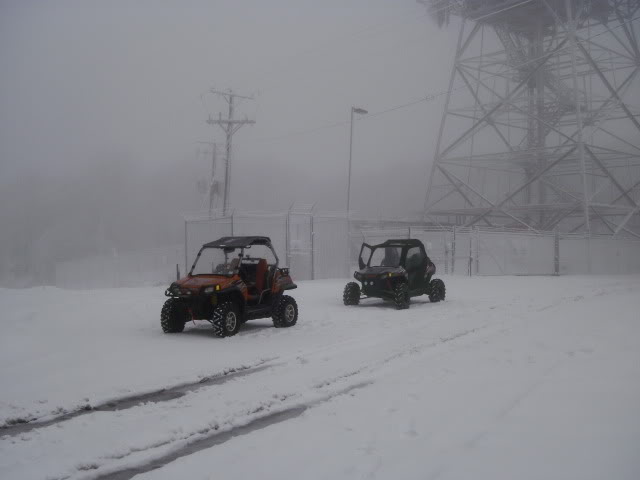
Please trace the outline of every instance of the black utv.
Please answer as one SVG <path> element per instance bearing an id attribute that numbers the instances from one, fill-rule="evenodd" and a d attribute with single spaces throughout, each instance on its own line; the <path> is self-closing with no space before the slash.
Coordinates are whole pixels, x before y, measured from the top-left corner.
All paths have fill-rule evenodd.
<path id="1" fill-rule="evenodd" d="M 361 248 L 359 259 L 359 270 L 354 273 L 355 279 L 361 282 L 362 286 L 355 282 L 350 282 L 344 287 L 343 300 L 345 305 L 357 305 L 362 298 L 372 297 L 385 299 L 393 302 L 398 310 L 409 308 L 410 298 L 426 294 L 432 302 L 438 302 L 445 299 L 445 283 L 440 279 L 431 279 L 436 269 L 426 253 L 423 243 L 416 239 L 401 239 L 399 240 L 388 240 L 381 244 L 372 246 L 364 243 Z"/>

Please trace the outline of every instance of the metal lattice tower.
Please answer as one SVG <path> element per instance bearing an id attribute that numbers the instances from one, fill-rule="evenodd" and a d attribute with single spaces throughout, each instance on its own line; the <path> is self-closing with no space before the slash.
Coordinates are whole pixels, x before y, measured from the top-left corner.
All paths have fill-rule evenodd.
<path id="1" fill-rule="evenodd" d="M 496 225 L 536 230 L 546 230 L 640 236 L 640 109 L 633 103 L 640 104 L 640 54 L 638 36 L 640 20 L 640 0 L 418 0 L 427 5 L 441 25 L 448 23 L 450 15 L 461 19 L 459 38 L 425 202 L 425 219 L 440 223 L 463 225 Z"/>

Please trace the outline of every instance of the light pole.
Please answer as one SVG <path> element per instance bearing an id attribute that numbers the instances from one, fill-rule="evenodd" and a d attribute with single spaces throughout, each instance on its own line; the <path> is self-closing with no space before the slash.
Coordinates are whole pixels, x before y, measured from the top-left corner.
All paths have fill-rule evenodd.
<path id="1" fill-rule="evenodd" d="M 351 251 L 350 232 L 351 228 L 350 217 L 350 197 L 351 181 L 352 159 L 353 129 L 354 114 L 364 115 L 368 113 L 367 110 L 351 106 L 350 133 L 349 156 L 348 174 L 347 197 L 346 217 L 347 229 L 346 235 L 347 245 L 346 253 L 347 255 L 346 261 L 347 275 L 348 276 L 351 263 Z"/>
<path id="2" fill-rule="evenodd" d="M 350 207 L 350 196 L 351 182 L 352 160 L 352 154 L 353 132 L 353 126 L 354 114 L 366 115 L 368 111 L 364 109 L 352 106 L 351 109 L 350 132 L 349 158 L 348 176 L 347 197 L 347 217 L 349 217 Z"/>

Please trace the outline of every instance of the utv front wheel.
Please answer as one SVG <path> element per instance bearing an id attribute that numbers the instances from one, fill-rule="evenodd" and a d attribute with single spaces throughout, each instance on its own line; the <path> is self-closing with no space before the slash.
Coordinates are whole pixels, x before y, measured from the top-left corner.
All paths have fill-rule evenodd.
<path id="1" fill-rule="evenodd" d="M 283 295 L 275 301 L 273 308 L 272 317 L 274 327 L 279 328 L 285 328 L 293 326 L 296 324 L 298 317 L 298 309 L 296 301 L 291 297 L 287 295 Z"/>
<path id="2" fill-rule="evenodd" d="M 357 283 L 353 282 L 348 282 L 344 289 L 343 296 L 343 301 L 344 305 L 358 305 L 360 300 L 360 287 Z"/>
<path id="3" fill-rule="evenodd" d="M 235 335 L 239 330 L 241 323 L 240 315 L 237 307 L 232 302 L 229 301 L 222 303 L 215 308 L 213 312 L 213 324 L 214 334 L 218 337 L 226 337 Z"/>
<path id="4" fill-rule="evenodd" d="M 435 279 L 430 282 L 430 287 L 429 300 L 433 303 L 441 301 L 445 299 L 446 294 L 446 290 L 444 282 L 440 279 Z"/>
<path id="5" fill-rule="evenodd" d="M 393 301 L 395 305 L 398 310 L 404 309 L 408 309 L 410 300 L 409 294 L 408 287 L 407 283 L 403 282 L 399 282 L 395 284 L 393 290 L 394 294 Z"/>
<path id="6" fill-rule="evenodd" d="M 185 326 L 186 321 L 188 321 L 188 311 L 182 302 L 174 298 L 169 298 L 164 304 L 161 311 L 161 326 L 164 333 L 178 333 L 183 331 Z"/>

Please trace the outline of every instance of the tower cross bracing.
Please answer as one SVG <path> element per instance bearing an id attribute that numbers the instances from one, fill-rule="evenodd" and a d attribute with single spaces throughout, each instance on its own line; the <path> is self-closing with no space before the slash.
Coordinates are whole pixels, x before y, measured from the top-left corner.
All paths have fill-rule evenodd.
<path id="1" fill-rule="evenodd" d="M 640 41 L 640 0 L 422 0 L 442 25 L 452 18 L 459 20 L 460 28 L 457 47 L 425 201 L 426 220 L 444 224 L 505 226 L 522 229 L 593 233 L 640 237 Z"/>

